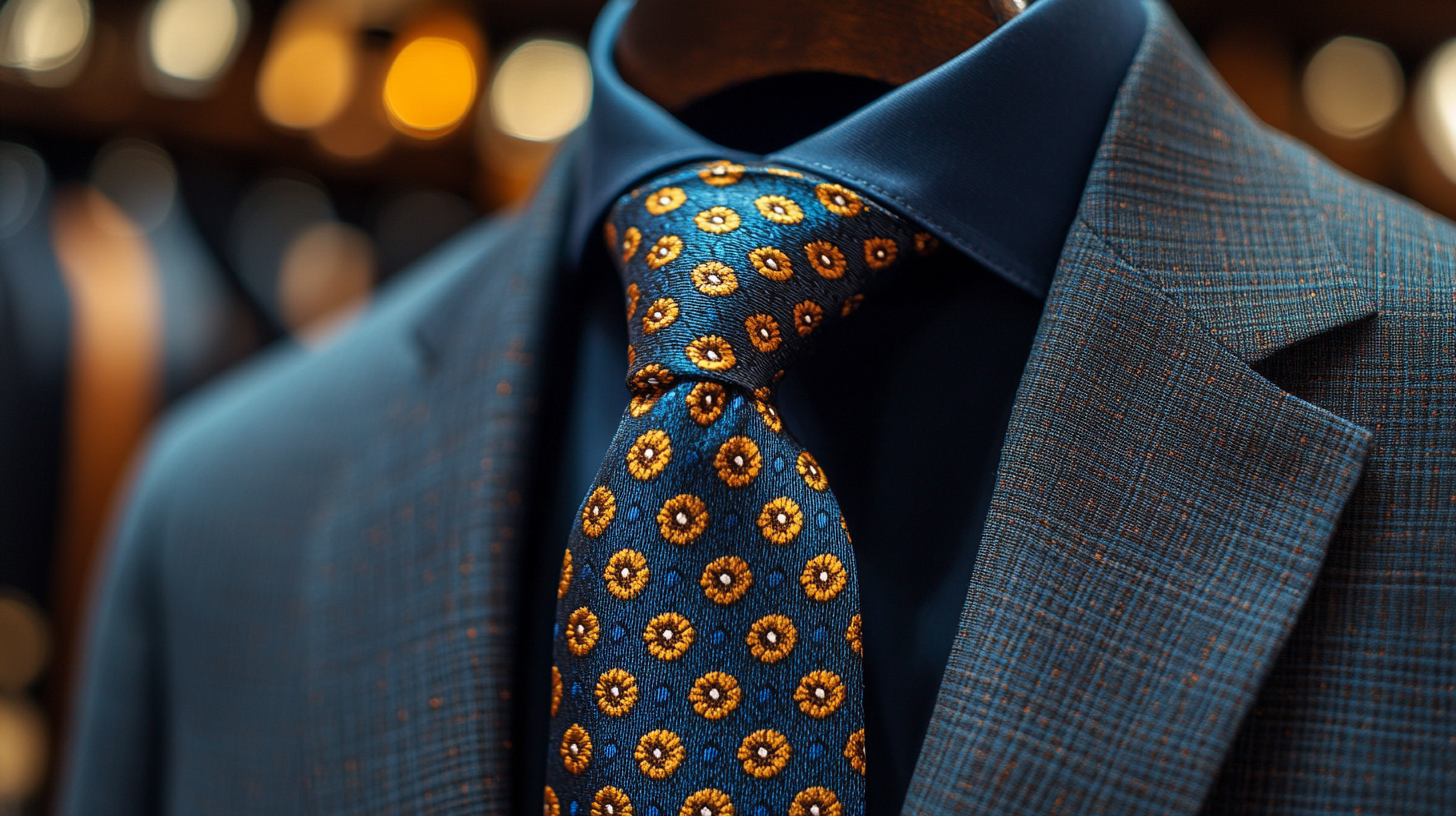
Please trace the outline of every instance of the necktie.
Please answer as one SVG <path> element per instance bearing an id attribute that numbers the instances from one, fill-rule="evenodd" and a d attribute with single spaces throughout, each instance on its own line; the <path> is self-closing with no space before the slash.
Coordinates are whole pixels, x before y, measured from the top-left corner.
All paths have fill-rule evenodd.
<path id="1" fill-rule="evenodd" d="M 850 537 L 822 467 L 785 432 L 772 398 L 772 385 L 824 324 L 854 311 L 867 284 L 911 251 L 928 252 L 934 241 L 862 194 L 798 171 L 721 162 L 680 168 L 619 198 L 609 216 L 605 236 L 626 284 L 631 402 L 569 542 L 559 581 L 545 816 L 705 816 L 856 816 L 863 813 L 865 761 L 859 596 Z"/>

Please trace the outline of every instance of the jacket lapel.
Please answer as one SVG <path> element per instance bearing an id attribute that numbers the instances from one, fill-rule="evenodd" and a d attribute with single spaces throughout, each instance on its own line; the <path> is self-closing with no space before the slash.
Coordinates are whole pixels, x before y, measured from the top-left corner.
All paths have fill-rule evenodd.
<path id="1" fill-rule="evenodd" d="M 1192 813 L 1197 809 L 1316 577 L 1330 536 L 1361 471 L 1370 435 L 1365 429 L 1284 392 L 1248 365 L 1294 343 L 1369 315 L 1375 309 L 1334 250 L 1303 174 L 1309 156 L 1263 131 L 1211 75 L 1166 8 L 1150 4 L 1146 38 L 1121 92 L 1063 257 L 1014 409 L 978 561 L 936 708 L 905 806 L 905 813 Z"/>
<path id="2" fill-rule="evenodd" d="M 543 308 L 560 251 L 571 160 L 563 155 L 527 210 L 466 237 L 430 263 L 453 268 L 401 338 L 417 361 L 418 377 L 381 405 L 361 405 L 358 410 L 380 410 L 378 435 L 338 464 L 338 484 L 322 507 L 309 540 L 309 700 L 314 713 L 305 729 L 317 762 L 305 784 L 317 812 L 504 813 L 511 807 L 510 699 L 512 695 L 521 493 L 527 472 Z"/>

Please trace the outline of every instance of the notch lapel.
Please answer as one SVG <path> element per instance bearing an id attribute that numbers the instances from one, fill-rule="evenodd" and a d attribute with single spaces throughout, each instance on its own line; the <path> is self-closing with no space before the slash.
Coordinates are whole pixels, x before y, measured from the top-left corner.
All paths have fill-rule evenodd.
<path id="1" fill-rule="evenodd" d="M 904 812 L 1188 814 L 1196 811 L 1318 574 L 1325 548 L 1361 472 L 1371 434 L 1357 425 L 1286 393 L 1248 365 L 1305 338 L 1369 316 L 1374 304 L 1334 251 L 1301 169 L 1308 158 L 1257 126 L 1210 73 L 1165 7 L 1150 3 L 1148 31 L 1118 101 L 1066 247 L 1014 408 L 978 562 Z"/>

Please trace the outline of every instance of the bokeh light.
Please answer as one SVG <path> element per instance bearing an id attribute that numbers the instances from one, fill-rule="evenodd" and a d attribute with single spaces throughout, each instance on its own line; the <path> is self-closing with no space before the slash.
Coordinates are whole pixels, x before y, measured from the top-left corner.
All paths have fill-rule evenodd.
<path id="1" fill-rule="evenodd" d="M 591 103 L 591 72 L 586 53 L 575 45 L 557 40 L 537 39 L 521 44 L 500 65 L 490 89 L 489 106 L 495 126 L 508 135 L 529 141 L 554 141 L 572 131 L 585 119 Z"/>
<path id="2" fill-rule="evenodd" d="M 0 809 L 10 813 L 10 807 L 36 793 L 44 779 L 49 740 L 43 715 L 33 703 L 19 696 L 0 696 Z"/>
<path id="3" fill-rule="evenodd" d="M 385 106 L 392 120 L 401 125 L 403 131 L 422 136 L 442 135 L 455 127 L 465 117 L 474 101 L 477 85 L 476 66 L 468 48 L 460 42 L 445 37 L 425 36 L 410 41 L 399 51 L 390 67 L 384 86 Z"/>
<path id="4" fill-rule="evenodd" d="M 178 82 L 167 83 L 167 90 L 183 95 L 190 95 L 205 87 L 218 77 L 230 63 L 247 28 L 249 9 L 245 0 L 158 0 L 149 13 L 145 43 L 153 65 L 162 75 Z"/>
<path id="5" fill-rule="evenodd" d="M 16 595 L 0 595 L 0 693 L 21 692 L 34 682 L 46 664 L 50 653 L 50 644 L 48 626 L 40 610 L 28 600 Z"/>
<path id="6" fill-rule="evenodd" d="M 318 222 L 300 232 L 286 249 L 279 272 L 278 297 L 285 325 L 297 336 L 306 341 L 318 339 L 361 309 L 367 301 L 373 283 L 375 262 L 372 243 L 367 235 L 357 228 L 335 221 Z"/>
<path id="7" fill-rule="evenodd" d="M 79 63 L 89 40 L 92 23 L 92 9 L 88 0 L 10 0 L 0 12 L 0 64 L 27 72 L 32 82 L 44 85 L 59 85 L 72 78 Z"/>
<path id="8" fill-rule="evenodd" d="M 1310 61 L 1304 73 L 1303 91 L 1306 108 L 1317 125 L 1328 133 L 1348 140 L 1370 135 L 1384 127 L 1400 108 L 1404 95 L 1404 79 L 1399 63 L 1390 49 L 1379 43 L 1361 38 L 1344 36 L 1333 39 L 1320 49 Z"/>
<path id="9" fill-rule="evenodd" d="M 275 124 L 288 128 L 311 129 L 328 123 L 344 109 L 353 91 L 358 65 L 357 36 L 347 15 L 331 12 L 332 5 L 307 9 L 280 22 L 275 29 L 257 77 L 257 97 L 264 115 Z"/>
<path id="10" fill-rule="evenodd" d="M 100 151 L 93 163 L 91 183 L 103 194 L 123 210 L 137 227 L 144 232 L 153 232 L 165 222 L 173 207 L 177 190 L 176 171 L 167 153 L 152 143 L 135 139 L 120 139 L 109 144 Z"/>
<path id="11" fill-rule="evenodd" d="M 0 142 L 0 241 L 17 233 L 26 226 L 34 215 L 48 188 L 48 175 L 44 161 L 40 155 L 29 148 L 9 142 Z"/>
<path id="12" fill-rule="evenodd" d="M 1451 181 L 1456 182 L 1456 39 L 1445 43 L 1432 54 L 1422 72 L 1415 96 L 1415 111 L 1418 128 L 1423 142 L 1443 174 Z"/>

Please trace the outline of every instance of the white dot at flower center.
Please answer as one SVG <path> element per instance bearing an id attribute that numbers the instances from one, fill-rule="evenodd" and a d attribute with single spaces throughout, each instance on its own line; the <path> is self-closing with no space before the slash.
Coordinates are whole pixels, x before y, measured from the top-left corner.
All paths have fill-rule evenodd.
<path id="1" fill-rule="evenodd" d="M 660 748 L 653 748 L 653 756 L 656 758 L 661 758 L 662 752 Z"/>
<path id="2" fill-rule="evenodd" d="M 712 169 L 712 173 L 715 175 L 724 175 L 726 172 L 726 168 L 722 166 L 717 166 Z"/>
<path id="3" fill-rule="evenodd" d="M 765 746 L 758 749 L 758 755 L 762 758 L 766 758 L 769 753 Z"/>
<path id="4" fill-rule="evenodd" d="M 722 573 L 719 579 L 722 584 L 726 585 L 730 585 L 732 582 L 732 576 L 728 573 Z"/>
<path id="5" fill-rule="evenodd" d="M 651 448 L 646 448 L 643 452 L 643 457 L 650 460 L 655 455 L 655 451 Z"/>
<path id="6" fill-rule="evenodd" d="M 715 274 L 710 274 L 707 279 L 710 283 L 716 285 L 721 283 L 721 279 Z"/>
<path id="7" fill-rule="evenodd" d="M 709 690 L 708 695 L 711 699 L 716 700 L 720 699 L 720 693 L 718 689 L 714 688 Z"/>
<path id="8" fill-rule="evenodd" d="M 772 208 L 774 212 L 781 215 L 785 213 L 785 209 L 780 205 L 774 205 Z"/>
<path id="9" fill-rule="evenodd" d="M 623 568 L 621 571 L 621 577 L 626 578 L 630 576 L 630 568 Z"/>
<path id="10" fill-rule="evenodd" d="M 579 752 L 579 747 L 577 743 L 573 743 L 569 746 L 569 750 L 574 754 Z"/>
<path id="11" fill-rule="evenodd" d="M 735 465 L 740 467 L 744 466 L 745 462 L 744 457 L 740 454 L 741 455 L 735 455 L 734 460 Z"/>
<path id="12" fill-rule="evenodd" d="M 579 634 L 584 633 L 584 625 L 578 624 L 579 625 L 575 628 Z"/>
<path id="13" fill-rule="evenodd" d="M 779 524 L 785 524 L 787 521 L 787 515 L 781 512 L 777 515 L 776 519 Z"/>
<path id="14" fill-rule="evenodd" d="M 709 807 L 705 807 L 700 810 L 700 816 L 712 816 L 712 812 Z"/>
<path id="15" fill-rule="evenodd" d="M 592 514 L 595 516 L 600 514 L 601 510 L 600 506 L 593 506 L 591 509 Z"/>
<path id="16" fill-rule="evenodd" d="M 778 266 L 776 259 L 770 257 L 765 260 L 765 264 L 771 268 L 777 270 Z"/>
<path id="17" fill-rule="evenodd" d="M 605 808 L 605 809 L 608 814 L 614 814 L 615 810 L 614 806 L 608 803 Z"/>
<path id="18" fill-rule="evenodd" d="M 778 639 L 777 632 L 769 631 L 766 636 L 766 639 L 771 643 L 776 643 Z"/>
<path id="19" fill-rule="evenodd" d="M 673 631 L 664 629 L 662 632 L 662 638 L 665 640 L 671 640 L 673 637 Z"/>
<path id="20" fill-rule="evenodd" d="M 830 257 L 825 254 L 821 254 L 820 259 L 822 264 L 826 266 L 832 265 L 832 261 Z"/>
<path id="21" fill-rule="evenodd" d="M 715 215 L 710 218 L 711 222 L 715 224 L 721 224 L 725 221 L 721 215 Z"/>
<path id="22" fill-rule="evenodd" d="M 767 328 L 762 328 L 758 331 L 762 337 L 767 338 L 771 335 Z"/>
<path id="23" fill-rule="evenodd" d="M 669 250 L 667 247 L 661 247 L 658 251 L 659 256 L 665 256 L 668 254 Z"/>
<path id="24" fill-rule="evenodd" d="M 706 352 L 706 356 L 711 360 L 715 361 L 719 359 L 719 354 L 715 351 L 710 349 Z"/>
<path id="25" fill-rule="evenodd" d="M 886 252 L 882 249 L 877 249 L 875 255 L 876 253 L 877 258 L 884 259 Z"/>
<path id="26" fill-rule="evenodd" d="M 824 688 L 815 688 L 815 696 L 820 699 L 824 699 L 826 695 Z"/>
<path id="27" fill-rule="evenodd" d="M 812 324 L 814 317 L 810 314 L 805 314 L 803 317 L 803 322 L 807 324 Z"/>
<path id="28" fill-rule="evenodd" d="M 686 525 L 688 522 L 688 518 L 684 512 L 680 511 L 675 515 L 675 520 L 678 525 Z"/>
<path id="29" fill-rule="evenodd" d="M 611 689 L 611 694 L 615 697 L 620 695 L 620 688 L 614 685 Z"/>
<path id="30" fill-rule="evenodd" d="M 657 310 L 654 311 L 652 316 L 655 320 L 663 318 L 663 312 Z"/>
<path id="31" fill-rule="evenodd" d="M 666 206 L 670 204 L 672 200 L 669 196 L 661 196 L 659 199 L 659 205 Z"/>
<path id="32" fill-rule="evenodd" d="M 836 194 L 833 198 L 834 202 L 838 205 L 842 206 L 846 204 L 846 199 L 841 195 Z M 817 816 L 817 809 L 816 812 L 816 816 Z"/>
<path id="33" fill-rule="evenodd" d="M 822 582 L 827 582 L 829 576 L 827 572 L 821 571 L 819 574 L 819 580 Z"/>

